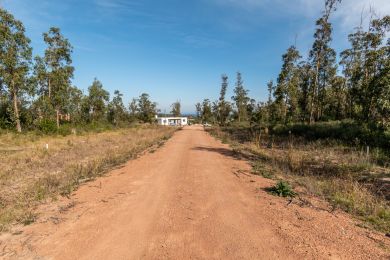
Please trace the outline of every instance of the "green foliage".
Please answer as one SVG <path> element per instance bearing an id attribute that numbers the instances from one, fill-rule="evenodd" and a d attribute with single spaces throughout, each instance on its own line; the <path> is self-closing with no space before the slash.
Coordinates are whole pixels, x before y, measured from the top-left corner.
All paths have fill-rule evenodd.
<path id="1" fill-rule="evenodd" d="M 101 120 L 104 116 L 106 112 L 106 105 L 109 100 L 109 92 L 105 90 L 104 90 L 103 86 L 101 82 L 95 78 L 92 84 L 88 89 L 89 95 L 88 93 L 88 98 L 87 102 L 88 106 L 88 113 L 90 113 L 91 119 L 93 121 L 97 121 Z"/>
<path id="2" fill-rule="evenodd" d="M 345 120 L 343 121 L 319 122 L 311 125 L 305 124 L 276 125 L 272 130 L 271 134 L 279 136 L 286 136 L 291 135 L 303 137 L 310 141 L 322 139 L 331 139 L 341 141 L 346 144 L 355 146 L 366 145 L 374 147 L 380 147 L 388 149 L 390 148 L 390 133 L 383 128 L 372 125 L 364 124 L 349 120 Z"/>
<path id="3" fill-rule="evenodd" d="M 204 99 L 201 105 L 200 103 L 196 104 L 196 108 L 197 110 L 202 123 L 210 123 L 214 121 L 214 116 L 213 116 L 211 103 L 209 99 Z"/>
<path id="4" fill-rule="evenodd" d="M 112 125 L 126 127 L 137 118 L 147 122 L 153 122 L 153 118 L 156 104 L 148 101 L 147 94 L 143 94 L 141 98 L 134 103 L 135 107 L 131 107 L 131 115 L 123 104 L 123 96 L 119 91 L 115 91 L 114 96 L 110 103 L 109 92 L 104 89 L 102 83 L 96 79 L 88 89 L 88 96 L 84 95 L 81 90 L 72 85 L 74 69 L 72 65 L 72 56 L 73 48 L 68 39 L 64 37 L 59 28 L 53 27 L 43 34 L 43 39 L 47 47 L 42 57 L 36 56 L 32 68 L 30 40 L 25 36 L 25 29 L 23 24 L 6 11 L 0 8 L 0 128 L 8 128 L 16 126 L 17 131 L 21 131 L 23 125 L 25 130 L 35 130 L 44 134 L 53 134 L 68 135 L 75 129 L 83 127 L 87 130 L 112 128 Z M 110 126 L 106 126 L 109 121 Z"/>
<path id="5" fill-rule="evenodd" d="M 284 197 L 295 197 L 296 195 L 291 186 L 288 182 L 284 181 L 278 181 L 275 186 L 272 187 L 268 189 L 269 192 L 277 196 Z"/>
<path id="6" fill-rule="evenodd" d="M 125 121 L 127 116 L 125 106 L 124 107 L 122 96 L 123 98 L 123 94 L 120 93 L 119 90 L 115 90 L 113 99 L 110 103 L 108 107 L 108 120 L 115 125 L 119 125 L 121 121 Z"/>
<path id="7" fill-rule="evenodd" d="M 72 134 L 72 126 L 68 124 L 63 124 L 65 125 L 61 125 L 61 127 L 57 129 L 57 134 L 59 135 L 66 136 Z"/>
<path id="8" fill-rule="evenodd" d="M 57 130 L 56 122 L 52 120 L 48 119 L 43 119 L 37 123 L 38 130 L 45 134 L 52 134 L 56 132 Z"/>
<path id="9" fill-rule="evenodd" d="M 225 99 L 228 86 L 228 76 L 224 74 L 221 78 L 222 78 L 222 82 L 221 87 L 219 100 L 218 101 L 215 105 L 213 111 L 214 109 L 214 114 L 219 124 L 223 126 L 226 125 L 232 109 L 230 102 L 226 101 Z"/>
<path id="10" fill-rule="evenodd" d="M 20 99 L 26 94 L 30 94 L 34 91 L 33 86 L 29 81 L 28 74 L 30 69 L 32 52 L 30 45 L 30 39 L 25 36 L 25 29 L 22 23 L 14 18 L 14 16 L 0 7 L 0 85 L 10 94 L 12 105 L 12 119 L 18 132 L 22 131 L 20 119 Z"/>
<path id="11" fill-rule="evenodd" d="M 250 101 L 250 99 L 248 96 L 248 90 L 246 90 L 243 84 L 243 82 L 242 77 L 240 72 L 237 72 L 236 84 L 234 90 L 234 96 L 232 96 L 232 100 L 236 103 L 235 104 L 237 111 L 237 119 L 239 122 L 248 120 L 247 106 Z"/>
<path id="12" fill-rule="evenodd" d="M 69 42 L 61 33 L 60 29 L 55 27 L 51 27 L 48 32 L 43 34 L 44 41 L 47 46 L 43 59 L 46 70 L 42 72 L 47 84 L 41 85 L 41 92 L 47 94 L 47 101 L 56 112 L 56 120 L 57 128 L 59 128 L 60 124 L 59 114 L 66 113 L 66 108 L 69 104 L 70 99 L 69 98 L 71 90 L 71 78 L 73 78 L 74 68 L 71 64 L 72 62 L 71 55 L 73 48 Z"/>
<path id="13" fill-rule="evenodd" d="M 294 121 L 297 119 L 299 110 L 298 102 L 299 80 L 299 69 L 297 65 L 298 62 L 301 57 L 298 51 L 295 46 L 291 46 L 283 56 L 283 63 L 281 72 L 280 72 L 274 94 L 275 98 L 275 106 L 277 119 L 282 122 Z M 272 88 L 272 85 L 267 88 Z"/>
<path id="14" fill-rule="evenodd" d="M 156 106 L 157 108 L 157 103 L 151 101 L 149 95 L 146 93 L 142 93 L 138 100 L 138 109 L 139 113 L 138 114 L 138 118 L 142 121 L 146 123 L 153 123 L 154 121 L 155 116 L 158 112 Z"/>
<path id="15" fill-rule="evenodd" d="M 181 105 L 180 101 L 178 101 L 174 102 L 171 106 L 172 110 L 171 109 L 171 114 L 175 117 L 180 117 L 181 115 Z"/>

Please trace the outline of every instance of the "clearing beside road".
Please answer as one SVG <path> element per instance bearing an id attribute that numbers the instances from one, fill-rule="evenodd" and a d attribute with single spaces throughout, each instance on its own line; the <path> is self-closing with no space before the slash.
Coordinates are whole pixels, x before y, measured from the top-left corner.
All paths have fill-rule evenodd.
<path id="1" fill-rule="evenodd" d="M 36 218 L 35 207 L 43 202 L 55 199 L 60 195 L 67 196 L 73 192 L 80 184 L 93 179 L 106 173 L 111 169 L 136 157 L 143 151 L 154 146 L 161 146 L 173 133 L 176 129 L 144 125 L 95 133 L 93 132 L 63 136 L 50 135 L 44 136 L 34 133 L 18 134 L 12 133 L 0 134 L 0 233 L 7 230 L 14 222 L 26 224 L 34 222 Z"/>
<path id="2" fill-rule="evenodd" d="M 384 235 L 357 226 L 357 221 L 342 212 L 329 212 L 325 208 L 308 206 L 270 195 L 264 189 L 273 185 L 274 181 L 250 174 L 251 166 L 245 161 L 238 158 L 228 146 L 214 139 L 198 126 L 191 126 L 179 131 L 159 149 L 129 162 L 105 176 L 84 185 L 67 198 L 62 198 L 57 202 L 42 205 L 37 211 L 41 213 L 35 224 L 15 229 L 12 233 L 5 233 L 0 238 L 0 257 L 9 258 L 98 259 L 279 259 L 370 259 L 384 259 L 389 257 L 390 241 Z"/>

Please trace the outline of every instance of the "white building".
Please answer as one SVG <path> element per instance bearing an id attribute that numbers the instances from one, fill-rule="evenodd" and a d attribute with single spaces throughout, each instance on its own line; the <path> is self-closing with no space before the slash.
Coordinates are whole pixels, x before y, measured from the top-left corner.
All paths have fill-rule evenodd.
<path id="1" fill-rule="evenodd" d="M 156 117 L 157 122 L 159 125 L 170 126 L 183 126 L 188 125 L 188 118 L 186 117 Z"/>

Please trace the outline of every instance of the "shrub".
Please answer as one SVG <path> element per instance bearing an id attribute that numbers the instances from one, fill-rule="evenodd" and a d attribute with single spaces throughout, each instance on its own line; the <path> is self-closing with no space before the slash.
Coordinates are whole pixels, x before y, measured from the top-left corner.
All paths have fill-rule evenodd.
<path id="1" fill-rule="evenodd" d="M 56 122 L 52 120 L 46 119 L 42 119 L 44 120 L 39 121 L 37 125 L 38 129 L 45 134 L 51 134 L 56 132 L 57 130 Z"/>
<path id="2" fill-rule="evenodd" d="M 288 182 L 284 181 L 279 181 L 276 185 L 268 189 L 268 191 L 272 194 L 282 197 L 295 197 L 296 194 L 293 190 L 291 186 Z"/>
<path id="3" fill-rule="evenodd" d="M 69 135 L 72 133 L 72 129 L 71 125 L 63 125 L 58 129 L 57 130 L 57 134 L 64 136 Z"/>
<path id="4" fill-rule="evenodd" d="M 312 125 L 302 124 L 277 125 L 272 128 L 271 134 L 278 136 L 286 137 L 291 133 L 292 135 L 302 137 L 309 141 L 324 139 L 337 140 L 349 145 L 366 145 L 384 148 L 390 148 L 390 134 L 381 128 L 373 125 L 365 124 L 349 120 L 340 121 L 318 122 Z"/>

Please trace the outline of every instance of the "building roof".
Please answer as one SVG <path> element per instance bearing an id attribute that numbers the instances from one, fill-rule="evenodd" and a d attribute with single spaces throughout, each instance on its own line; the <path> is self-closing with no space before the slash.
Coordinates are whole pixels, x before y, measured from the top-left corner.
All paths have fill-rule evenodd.
<path id="1" fill-rule="evenodd" d="M 187 117 L 157 117 L 157 119 L 187 119 Z"/>

